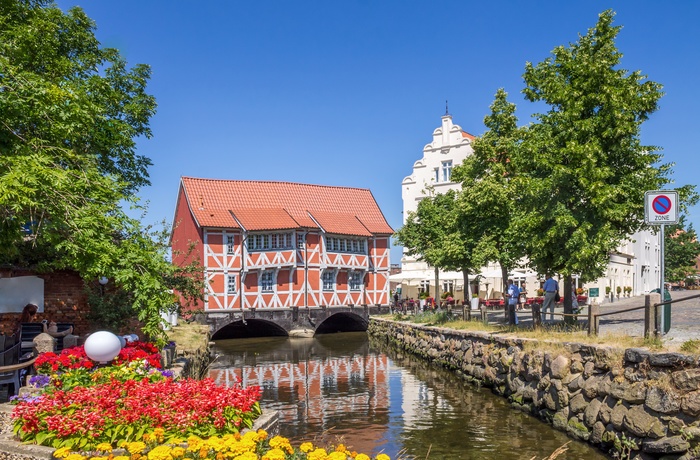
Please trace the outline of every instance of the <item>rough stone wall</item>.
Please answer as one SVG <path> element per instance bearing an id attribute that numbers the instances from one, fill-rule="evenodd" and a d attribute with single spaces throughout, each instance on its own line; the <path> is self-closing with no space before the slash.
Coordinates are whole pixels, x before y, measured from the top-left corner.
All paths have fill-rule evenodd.
<path id="1" fill-rule="evenodd" d="M 46 319 L 58 322 L 67 322 L 75 324 L 76 334 L 83 335 L 88 332 L 89 323 L 87 319 L 89 308 L 84 290 L 84 283 L 77 273 L 70 271 L 59 271 L 42 274 L 29 271 L 19 270 L 0 269 L 0 277 L 7 277 L 36 275 L 44 280 L 44 311 L 37 316 L 39 320 Z M 0 315 L 0 332 L 6 334 L 13 334 L 12 330 L 21 315 L 20 313 L 5 313 Z"/>
<path id="2" fill-rule="evenodd" d="M 369 334 L 458 373 L 467 380 L 489 387 L 496 393 L 508 398 L 514 408 L 532 414 L 572 437 L 589 443 L 620 458 L 650 459 L 654 458 L 693 459 L 700 457 L 700 363 L 697 357 L 674 353 L 654 353 L 641 349 L 620 349 L 571 343 L 560 344 L 539 342 L 529 339 L 504 338 L 485 333 L 460 331 L 371 318 Z"/>

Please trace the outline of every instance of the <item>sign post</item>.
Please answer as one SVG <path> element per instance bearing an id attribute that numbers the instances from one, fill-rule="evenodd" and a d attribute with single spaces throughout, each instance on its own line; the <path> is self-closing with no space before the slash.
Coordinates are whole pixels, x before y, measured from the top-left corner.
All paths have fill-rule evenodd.
<path id="1" fill-rule="evenodd" d="M 645 223 L 652 225 L 660 225 L 660 285 L 659 290 L 662 302 L 665 302 L 665 224 L 677 224 L 679 220 L 678 205 L 678 195 L 677 191 L 645 191 Z M 664 305 L 661 317 L 661 332 L 666 333 L 670 328 L 670 312 L 671 305 Z"/>

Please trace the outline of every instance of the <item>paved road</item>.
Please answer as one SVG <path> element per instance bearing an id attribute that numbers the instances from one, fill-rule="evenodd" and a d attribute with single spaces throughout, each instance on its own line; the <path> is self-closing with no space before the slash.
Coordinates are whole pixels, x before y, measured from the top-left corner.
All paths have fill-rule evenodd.
<path id="1" fill-rule="evenodd" d="M 696 290 L 670 292 L 674 301 L 671 305 L 671 327 L 668 333 L 662 336 L 664 342 L 670 349 L 676 349 L 684 342 L 688 340 L 700 340 L 700 291 Z M 644 333 L 644 309 L 602 317 L 600 319 L 600 333 L 622 333 L 632 336 L 642 337 Z M 614 312 L 644 305 L 644 295 L 630 298 L 622 298 L 611 303 L 607 302 L 600 306 L 601 313 Z M 504 310 L 488 310 L 489 322 L 504 324 Z M 531 325 L 532 319 L 530 311 L 528 307 L 525 311 L 518 312 L 520 323 L 525 326 Z M 563 314 L 563 307 L 559 306 L 555 311 Z M 555 322 L 560 322 L 562 317 L 555 317 Z M 584 309 L 584 318 L 587 311 Z M 694 296 L 698 297 L 688 299 Z"/>

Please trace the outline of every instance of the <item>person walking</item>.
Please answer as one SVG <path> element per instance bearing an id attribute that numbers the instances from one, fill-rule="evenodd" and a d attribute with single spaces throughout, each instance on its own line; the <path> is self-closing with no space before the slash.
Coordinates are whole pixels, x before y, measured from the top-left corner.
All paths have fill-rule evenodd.
<path id="1" fill-rule="evenodd" d="M 508 282 L 507 294 L 508 298 L 508 320 L 509 324 L 516 325 L 518 324 L 516 309 L 519 301 L 520 294 L 520 290 L 514 283 L 513 279 L 509 279 Z"/>
<path id="2" fill-rule="evenodd" d="M 553 315 L 555 306 L 555 298 L 557 293 L 559 289 L 558 282 L 552 278 L 551 274 L 547 272 L 543 288 L 544 292 L 544 301 L 542 309 L 543 321 L 545 320 L 547 310 L 550 309 L 550 321 L 555 320 Z"/>

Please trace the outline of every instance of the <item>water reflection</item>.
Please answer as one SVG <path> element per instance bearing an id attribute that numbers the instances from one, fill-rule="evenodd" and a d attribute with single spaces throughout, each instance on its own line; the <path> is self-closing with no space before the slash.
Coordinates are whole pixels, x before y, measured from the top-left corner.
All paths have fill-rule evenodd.
<path id="1" fill-rule="evenodd" d="M 462 381 L 451 373 L 428 366 L 422 362 L 377 343 L 370 344 L 365 333 L 328 334 L 312 339 L 267 338 L 218 341 L 212 352 L 219 355 L 211 367 L 209 376 L 225 386 L 239 379 L 245 385 L 259 385 L 263 390 L 262 407 L 280 412 L 281 434 L 298 443 L 308 440 L 337 442 L 339 437 L 354 450 L 374 454 L 384 451 L 395 459 L 399 454 L 406 458 L 488 459 L 506 456 L 510 458 L 543 458 L 568 441 L 567 437 L 530 416 L 512 410 L 504 399 Z M 601 453 L 581 443 L 572 443 L 564 459 L 604 459 Z"/>

